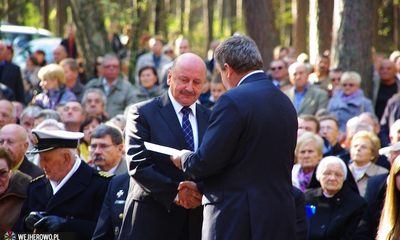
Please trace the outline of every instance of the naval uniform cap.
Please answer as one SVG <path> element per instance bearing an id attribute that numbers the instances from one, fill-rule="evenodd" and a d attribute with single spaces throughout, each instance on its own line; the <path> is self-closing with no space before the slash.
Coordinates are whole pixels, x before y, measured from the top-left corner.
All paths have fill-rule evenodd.
<path id="1" fill-rule="evenodd" d="M 79 140 L 83 138 L 84 134 L 80 132 L 74 132 L 59 130 L 45 130 L 33 129 L 32 132 L 34 143 L 34 149 L 27 153 L 40 153 L 50 151 L 59 148 L 77 148 Z"/>

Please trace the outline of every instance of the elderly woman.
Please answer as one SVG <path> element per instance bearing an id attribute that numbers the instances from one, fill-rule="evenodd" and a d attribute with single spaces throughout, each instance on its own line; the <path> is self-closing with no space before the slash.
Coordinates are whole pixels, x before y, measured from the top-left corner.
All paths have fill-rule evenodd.
<path id="1" fill-rule="evenodd" d="M 158 77 L 156 68 L 152 66 L 144 66 L 146 67 L 142 67 L 139 71 L 139 86 L 136 90 L 135 94 L 138 102 L 141 102 L 160 95 L 165 91 L 159 86 L 158 81 Z"/>
<path id="2" fill-rule="evenodd" d="M 340 80 L 341 88 L 328 102 L 327 109 L 335 113 L 337 117 L 340 126 L 340 130 L 342 133 L 346 132 L 346 125 L 347 121 L 353 117 L 360 115 L 363 112 L 369 112 L 374 114 L 374 109 L 371 100 L 364 97 L 364 93 L 360 88 L 361 80 L 361 76 L 357 72 L 351 71 L 347 71 L 349 72 L 344 72 Z"/>
<path id="3" fill-rule="evenodd" d="M 51 109 L 55 110 L 58 104 L 64 104 L 70 101 L 77 100 L 75 94 L 67 89 L 65 85 L 65 76 L 64 69 L 60 66 L 56 64 L 50 64 L 41 68 L 38 73 L 39 78 L 41 79 L 40 84 L 43 90 L 43 92 L 33 97 L 32 104 L 37 105 L 43 108 L 47 109 Z"/>
<path id="4" fill-rule="evenodd" d="M 26 198 L 27 197 L 26 192 L 28 186 L 31 179 L 31 177 L 23 173 L 18 170 L 11 170 L 10 165 L 11 167 L 12 159 L 10 153 L 2 146 L 0 146 L 0 217 L 0 233 L 3 233 L 7 231 L 10 231 L 12 227 L 18 219 L 19 217 L 22 205 Z"/>
<path id="5" fill-rule="evenodd" d="M 310 189 L 305 192 L 306 205 L 311 205 L 315 206 L 315 214 L 309 220 L 309 240 L 334 239 L 351 239 L 367 206 L 366 202 L 361 196 L 356 193 L 347 185 L 343 183 L 347 176 L 347 168 L 345 164 L 340 158 L 330 156 L 322 159 L 319 164 L 316 170 L 316 176 L 321 185 L 321 188 Z"/>
<path id="6" fill-rule="evenodd" d="M 380 144 L 380 140 L 374 133 L 366 131 L 360 131 L 354 135 L 351 141 L 350 154 L 351 159 L 350 161 L 349 168 L 355 179 L 361 196 L 365 196 L 366 187 L 368 179 L 374 176 L 388 172 L 388 170 L 373 163 L 377 160 L 379 154 Z"/>
<path id="7" fill-rule="evenodd" d="M 388 184 L 386 190 L 386 195 L 382 212 L 379 225 L 378 231 L 377 240 L 383 240 L 400 239 L 400 221 L 399 217 L 400 201 L 400 157 L 397 157 L 393 163 L 391 169 L 388 179 Z"/>
<path id="8" fill-rule="evenodd" d="M 320 136 L 315 134 L 311 132 L 305 132 L 298 138 L 295 153 L 298 163 L 293 166 L 292 173 L 292 184 L 296 187 L 303 191 L 305 191 L 309 184 L 314 170 L 319 161 L 323 155 L 323 147 L 324 141 Z"/>

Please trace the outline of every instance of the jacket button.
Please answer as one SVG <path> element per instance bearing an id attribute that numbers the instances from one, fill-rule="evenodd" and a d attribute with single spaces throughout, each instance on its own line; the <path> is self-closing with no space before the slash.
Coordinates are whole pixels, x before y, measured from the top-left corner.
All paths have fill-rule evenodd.
<path id="1" fill-rule="evenodd" d="M 123 219 L 123 213 L 120 213 L 119 216 L 120 219 Z"/>

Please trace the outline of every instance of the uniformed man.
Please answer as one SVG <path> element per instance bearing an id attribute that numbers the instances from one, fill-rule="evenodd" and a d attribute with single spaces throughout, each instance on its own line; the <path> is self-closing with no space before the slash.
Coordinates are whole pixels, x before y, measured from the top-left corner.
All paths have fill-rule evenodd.
<path id="1" fill-rule="evenodd" d="M 75 152 L 78 144 L 78 140 L 83 137 L 84 133 L 55 130 L 51 131 L 34 129 L 32 131 L 35 142 L 35 149 L 31 152 L 40 153 L 40 166 L 44 171 L 44 175 L 32 180 L 30 185 L 27 190 L 28 196 L 22 208 L 19 220 L 13 229 L 14 231 L 35 232 L 74 232 L 81 239 L 91 239 L 99 216 L 106 191 L 110 180 L 113 175 L 108 173 L 99 172 L 83 162 Z"/>
<path id="2" fill-rule="evenodd" d="M 115 177 L 111 180 L 108 189 L 103 205 L 92 240 L 106 240 L 112 239 L 117 240 L 119 235 L 122 223 L 123 217 L 124 208 L 129 188 L 130 175 L 126 171 L 126 173 Z"/>

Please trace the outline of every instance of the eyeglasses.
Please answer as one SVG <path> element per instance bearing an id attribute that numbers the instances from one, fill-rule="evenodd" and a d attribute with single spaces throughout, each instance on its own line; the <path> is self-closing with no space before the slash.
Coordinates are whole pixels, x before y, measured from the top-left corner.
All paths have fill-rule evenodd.
<path id="1" fill-rule="evenodd" d="M 280 70 L 284 67 L 280 66 L 278 67 L 272 67 L 271 70 L 274 71 L 278 69 Z"/>
<path id="2" fill-rule="evenodd" d="M 348 87 L 347 86 L 351 87 L 355 86 L 355 84 L 349 83 L 345 83 L 341 85 L 344 87 Z"/>
<path id="3" fill-rule="evenodd" d="M 167 50 L 166 49 L 165 54 L 170 54 L 174 52 L 171 50 Z"/>
<path id="4" fill-rule="evenodd" d="M 320 127 L 320 132 L 327 131 L 328 132 L 332 132 L 334 129 L 333 128 L 328 126 L 329 127 Z"/>
<path id="5" fill-rule="evenodd" d="M 101 64 L 102 63 L 96 62 L 96 66 L 100 66 Z"/>
<path id="6" fill-rule="evenodd" d="M 6 171 L 8 170 L 2 170 L 4 171 L 0 171 L 0 178 L 6 178 L 8 175 L 10 171 L 11 170 Z"/>
<path id="7" fill-rule="evenodd" d="M 119 68 L 119 65 L 104 65 L 103 67 L 107 69 L 115 68 Z"/>
<path id="8" fill-rule="evenodd" d="M 322 177 L 327 178 L 333 176 L 336 178 L 340 179 L 344 177 L 345 176 L 341 173 L 337 172 L 325 172 L 321 174 L 324 176 Z"/>
<path id="9" fill-rule="evenodd" d="M 88 147 L 89 151 L 93 152 L 94 151 L 98 148 L 101 150 L 104 150 L 110 147 L 116 145 L 114 144 L 107 144 L 101 143 L 103 144 L 90 144 L 89 149 Z"/>

